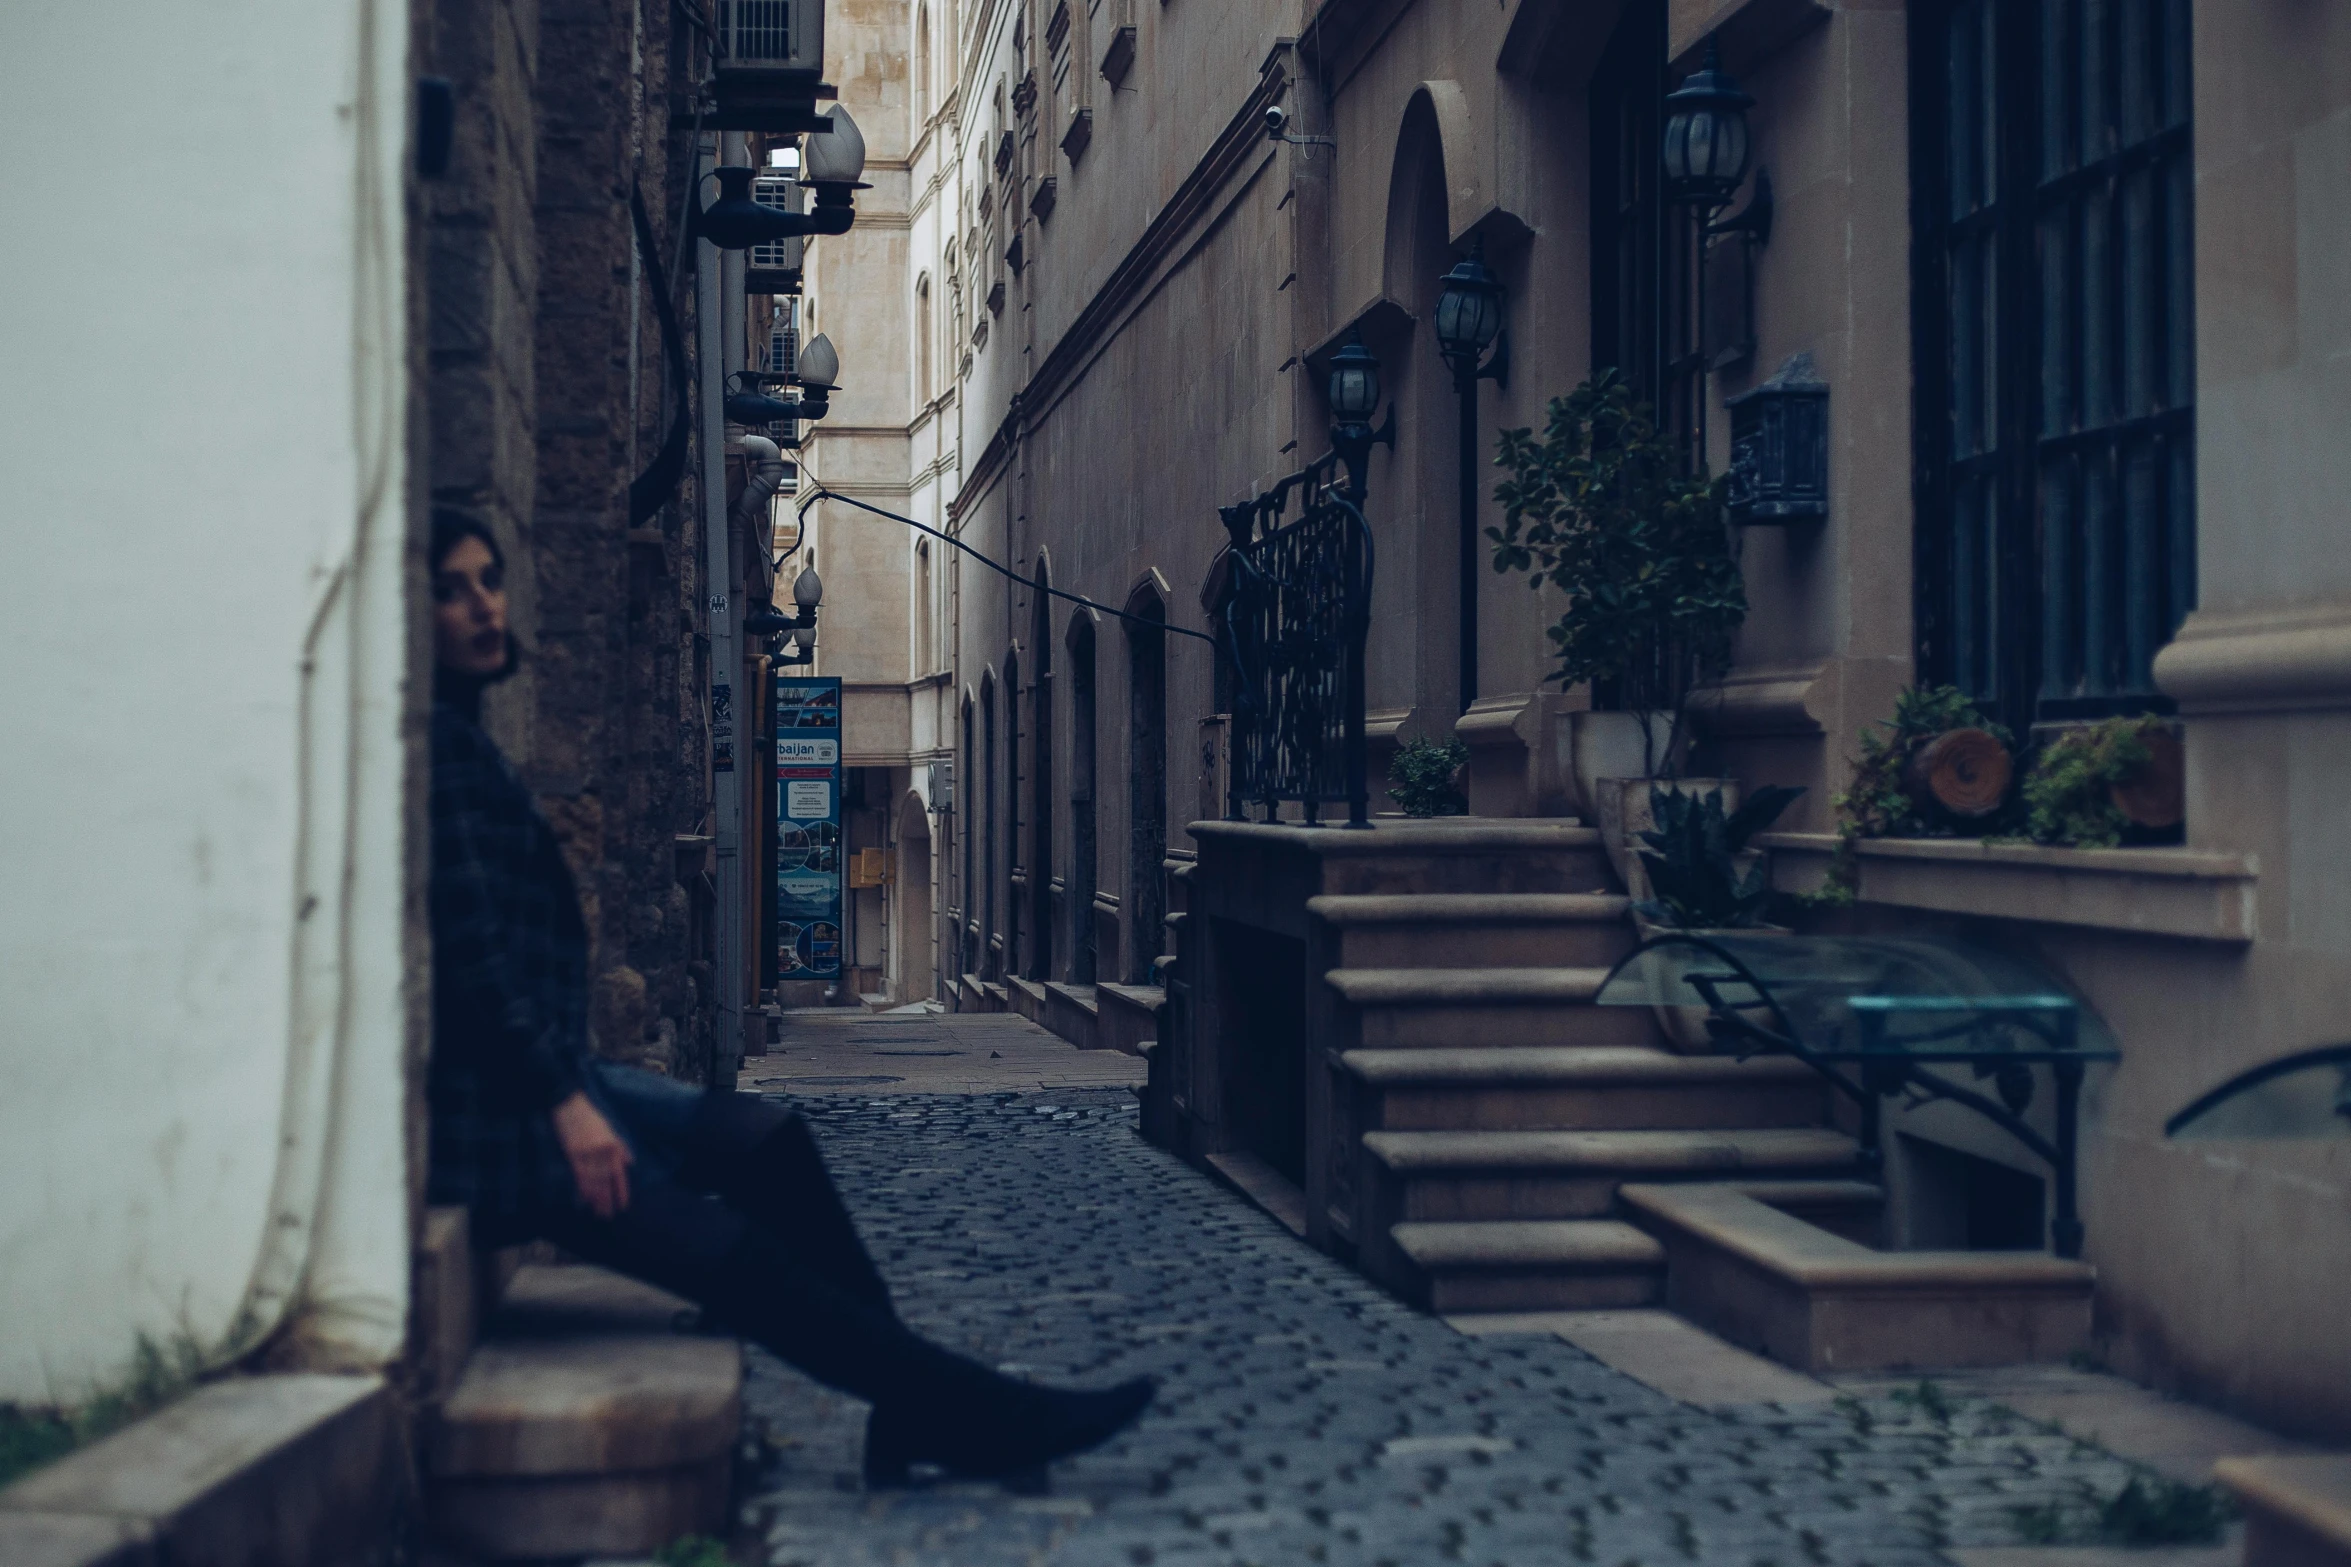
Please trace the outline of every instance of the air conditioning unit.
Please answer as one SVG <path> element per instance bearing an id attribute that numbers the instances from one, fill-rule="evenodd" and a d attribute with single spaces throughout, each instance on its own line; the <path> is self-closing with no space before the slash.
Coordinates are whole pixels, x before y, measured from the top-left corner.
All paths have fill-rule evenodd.
<path id="1" fill-rule="evenodd" d="M 930 762 L 928 772 L 928 808 L 936 814 L 951 815 L 954 811 L 954 764 L 951 758 Z"/>
<path id="2" fill-rule="evenodd" d="M 824 64 L 824 0 L 717 0 L 715 82 L 719 113 L 713 123 L 723 128 L 787 131 L 811 128 L 814 98 L 832 94 L 818 91 Z"/>
<path id="3" fill-rule="evenodd" d="M 794 295 L 801 293 L 805 243 L 804 237 L 795 236 L 751 246 L 747 253 L 745 288 L 747 294 Z M 760 205 L 802 215 L 807 211 L 807 189 L 797 181 L 780 174 L 764 174 L 754 181 L 752 195 Z"/>

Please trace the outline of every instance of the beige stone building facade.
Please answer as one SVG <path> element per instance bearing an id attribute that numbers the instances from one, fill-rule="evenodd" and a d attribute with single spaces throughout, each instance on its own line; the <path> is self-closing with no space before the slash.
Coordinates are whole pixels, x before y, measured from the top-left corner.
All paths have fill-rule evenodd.
<path id="1" fill-rule="evenodd" d="M 2330 1309 L 2351 1287 L 2351 1167 L 2339 1146 L 2166 1144 L 2163 1118 L 2234 1070 L 2351 1032 L 2350 578 L 2339 543 L 2351 390 L 2343 212 L 2351 212 L 2351 15 L 2253 0 L 1683 0 L 1208 4 L 1195 0 L 871 0 L 837 5 L 829 73 L 868 134 L 872 190 L 852 234 L 810 245 L 807 326 L 841 345 L 844 390 L 804 451 L 814 483 L 911 517 L 1028 579 L 1014 583 L 945 541 L 823 499 L 805 513 L 831 606 L 820 668 L 850 682 L 848 761 L 867 770 L 850 843 L 888 849 L 889 881 L 859 893 L 855 961 L 890 1000 L 1021 1006 L 1093 1044 L 1151 1037 L 1153 986 L 1213 789 L 1215 716 L 1226 707 L 1200 594 L 1232 505 L 1326 450 L 1328 357 L 1355 332 L 1379 358 L 1398 437 L 1370 458 L 1365 509 L 1378 545 L 1366 684 L 1374 738 L 1460 735 L 1479 816 L 1563 818 L 1579 810 L 1562 750 L 1585 693 L 1546 686 L 1552 599 L 1480 566 L 1466 616 L 1459 596 L 1458 397 L 1431 330 L 1440 277 L 1474 244 L 1504 284 L 1509 374 L 1477 388 L 1479 451 L 1603 365 L 1617 365 L 1682 433 L 1702 405 L 1711 468 L 1730 465 L 1734 403 L 1803 355 L 1827 391 L 1826 520 L 1740 530 L 1749 613 L 1730 674 L 1699 702 L 1701 770 L 1808 790 L 1772 843 L 1781 886 L 1815 885 L 1858 736 L 1912 682 L 1955 682 L 2022 733 L 2118 712 L 2178 712 L 2188 756 L 2185 842 L 2105 851 L 1886 839 L 1861 848 L 1857 904 L 1822 927 L 1958 934 L 2047 964 L 2099 1011 L 2122 1048 L 2086 1095 L 2081 1203 L 2097 1281 L 2094 1352 L 2126 1371 L 2315 1434 L 2351 1429 L 2351 1356 Z M 1686 225 L 1656 188 L 1660 101 L 1712 45 L 1744 89 L 1773 211 L 1767 239 L 1717 241 L 1699 341 Z M 1943 1105 L 1892 1116 L 1889 1171 L 1917 1235 L 1952 1156 L 2041 1176 L 2032 1159 Z M 1485 472 L 1474 527 L 1498 521 Z"/>

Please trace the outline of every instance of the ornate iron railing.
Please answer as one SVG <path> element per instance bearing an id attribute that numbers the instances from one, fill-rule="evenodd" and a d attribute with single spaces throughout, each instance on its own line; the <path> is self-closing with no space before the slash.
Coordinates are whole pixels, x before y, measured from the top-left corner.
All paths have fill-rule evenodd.
<path id="1" fill-rule="evenodd" d="M 1245 820 L 1244 804 L 1261 804 L 1266 822 L 1277 820 L 1282 801 L 1300 801 L 1307 824 L 1315 824 L 1323 802 L 1347 802 L 1349 827 L 1368 828 L 1364 660 L 1375 550 L 1355 489 L 1335 452 L 1287 477 L 1253 500 L 1219 510 L 1231 540 L 1221 606 L 1221 635 L 1235 675 L 1228 817 Z M 1288 518 L 1293 498 L 1300 514 Z"/>

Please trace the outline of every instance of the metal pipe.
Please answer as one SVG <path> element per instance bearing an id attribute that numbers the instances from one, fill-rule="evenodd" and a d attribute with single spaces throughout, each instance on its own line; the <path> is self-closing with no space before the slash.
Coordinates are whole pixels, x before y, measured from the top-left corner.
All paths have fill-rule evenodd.
<path id="1" fill-rule="evenodd" d="M 704 533 L 703 584 L 709 642 L 712 814 L 717 870 L 712 924 L 713 1086 L 732 1090 L 741 1053 L 741 801 L 734 774 L 737 716 L 733 706 L 739 656 L 726 495 L 723 389 L 726 373 L 720 252 L 705 239 L 695 240 L 697 357 L 700 398 L 701 506 Z M 716 150 L 708 138 L 696 150 L 695 177 Z"/>

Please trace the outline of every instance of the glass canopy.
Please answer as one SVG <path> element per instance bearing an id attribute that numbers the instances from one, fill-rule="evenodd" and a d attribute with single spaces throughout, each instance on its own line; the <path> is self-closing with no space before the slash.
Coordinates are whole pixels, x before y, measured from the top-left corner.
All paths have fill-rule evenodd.
<path id="1" fill-rule="evenodd" d="M 1826 1061 L 1896 1054 L 1919 1060 L 2112 1060 L 2119 1054 L 2102 1022 L 2046 971 L 2020 958 L 1942 939 L 1788 935 L 1764 932 L 1668 933 L 1618 963 L 1597 993 L 1598 1004 L 1704 1009 L 1772 1035 L 1788 1031 L 1807 1052 Z M 1726 1048 L 1751 1049 L 1762 1042 L 1740 1028 Z"/>
<path id="2" fill-rule="evenodd" d="M 2351 1044 L 2340 1044 L 2302 1052 L 2260 1065 L 2215 1087 L 2172 1117 L 2165 1128 L 2168 1136 L 2189 1139 L 2351 1138 Z"/>

